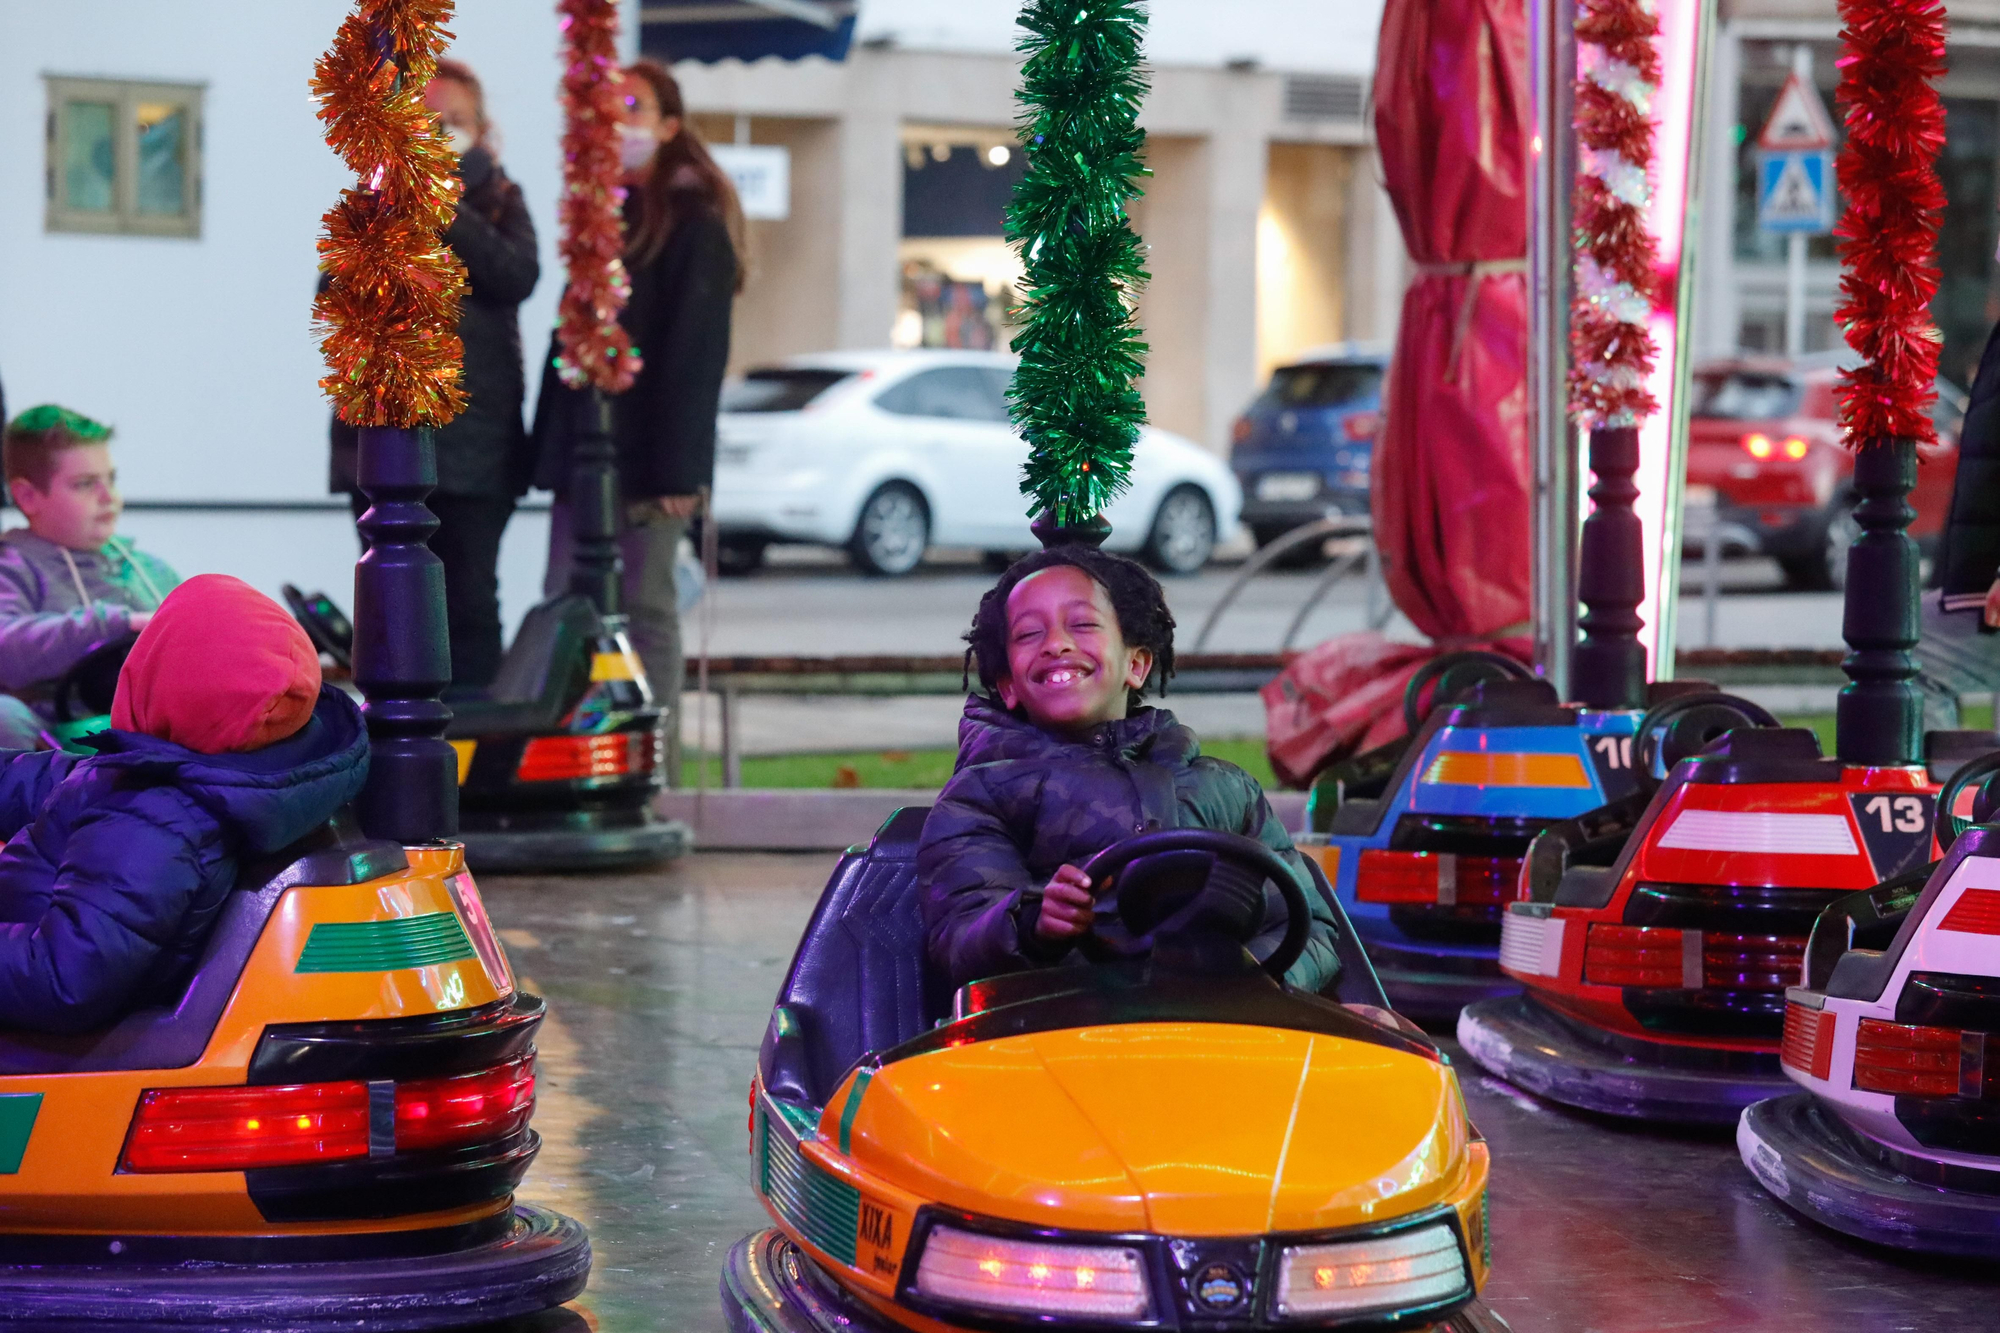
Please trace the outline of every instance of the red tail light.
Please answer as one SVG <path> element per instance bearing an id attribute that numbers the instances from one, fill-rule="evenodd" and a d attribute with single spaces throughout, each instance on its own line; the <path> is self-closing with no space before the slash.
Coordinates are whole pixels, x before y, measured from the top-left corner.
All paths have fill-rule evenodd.
<path id="1" fill-rule="evenodd" d="M 528 740 L 515 774 L 518 782 L 571 781 L 598 778 L 630 776 L 650 772 L 655 766 L 655 736 L 648 730 L 584 736 L 542 736 Z"/>
<path id="2" fill-rule="evenodd" d="M 1769 436 L 1761 433 L 1749 433 L 1742 438 L 1742 446 L 1751 457 L 1760 461 L 1769 459 L 1775 451 L 1776 446 Z"/>
<path id="3" fill-rule="evenodd" d="M 1788 1004 L 1780 1053 L 1781 1062 L 1821 1080 L 1829 1078 L 1833 1046 L 1835 1016 L 1832 1012 L 1812 1009 L 1798 1004 Z"/>
<path id="4" fill-rule="evenodd" d="M 1804 459 L 1809 450 L 1808 441 L 1801 437 L 1793 436 L 1786 439 L 1783 443 L 1783 452 L 1786 458 L 1796 461 Z"/>
<path id="5" fill-rule="evenodd" d="M 369 1090 L 363 1081 L 303 1085 L 149 1090 L 142 1094 L 124 1155 L 123 1170 L 136 1172 L 244 1170 L 259 1167 L 306 1164 L 366 1156 L 369 1151 Z"/>
<path id="6" fill-rule="evenodd" d="M 1959 1095 L 1961 1085 L 1961 1052 L 1964 1034 L 1955 1029 L 1898 1024 L 1876 1019 L 1861 1019 L 1855 1046 L 1853 1085 L 1857 1089 L 1895 1095 L 1946 1097 Z"/>
<path id="7" fill-rule="evenodd" d="M 1249 441 L 1253 432 L 1253 427 L 1249 417 L 1239 417 L 1232 423 L 1231 434 L 1231 441 L 1233 445 L 1240 445 Z"/>
<path id="8" fill-rule="evenodd" d="M 261 1087 L 224 1087 L 148 1090 L 141 1095 L 120 1168 L 128 1172 L 229 1171 L 314 1164 L 370 1156 L 370 1085 L 364 1081 Z M 534 1063 L 532 1054 L 473 1074 L 395 1084 L 392 1152 L 425 1151 L 503 1139 L 525 1128 L 534 1108 Z"/>
<path id="9" fill-rule="evenodd" d="M 1343 420 L 1342 427 L 1344 438 L 1350 442 L 1373 440 L 1379 432 L 1381 424 L 1381 413 L 1374 411 L 1355 411 L 1348 414 Z"/>
<path id="10" fill-rule="evenodd" d="M 1938 930 L 1973 934 L 2000 935 L 2000 890 L 1971 889 L 1964 892 L 1939 924 Z"/>
<path id="11" fill-rule="evenodd" d="M 1686 977 L 1683 931 L 1673 928 L 1639 927 L 1593 924 L 1588 931 L 1584 962 L 1584 981 L 1589 984 L 1654 988 L 1681 988 Z"/>
<path id="12" fill-rule="evenodd" d="M 399 1084 L 396 1091 L 396 1150 L 420 1151 L 504 1138 L 525 1127 L 534 1109 L 535 1075 L 533 1056 L 527 1056 L 497 1067 L 458 1077 Z"/>
<path id="13" fill-rule="evenodd" d="M 1372 849 L 1363 851 L 1358 867 L 1356 893 L 1360 901 L 1388 904 L 1497 905 L 1514 900 L 1521 864 L 1520 859 Z"/>

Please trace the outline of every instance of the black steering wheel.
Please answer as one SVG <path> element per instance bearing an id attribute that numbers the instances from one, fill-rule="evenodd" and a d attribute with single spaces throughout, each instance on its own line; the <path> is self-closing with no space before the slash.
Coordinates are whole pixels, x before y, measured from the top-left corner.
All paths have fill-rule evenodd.
<path id="1" fill-rule="evenodd" d="M 1719 692 L 1701 692 L 1675 696 L 1650 709 L 1640 723 L 1635 769 L 1645 781 L 1658 785 L 1679 761 L 1699 753 L 1730 730 L 1745 727 L 1776 727 L 1782 725 L 1770 712 L 1748 700 Z"/>
<path id="2" fill-rule="evenodd" d="M 1959 798 L 1966 788 L 1976 783 L 1983 786 L 2000 771 L 2000 751 L 1995 751 L 1972 760 L 1960 766 L 1939 792 L 1936 808 L 1936 835 L 1941 852 L 1948 851 L 1951 845 L 1963 831 L 1977 821 L 1981 796 L 1975 796 L 1974 819 L 1963 819 L 1954 812 Z"/>
<path id="3" fill-rule="evenodd" d="M 282 584 L 282 593 L 295 618 L 305 630 L 316 649 L 327 654 L 337 666 L 350 670 L 354 627 L 337 605 L 324 593 L 304 594 L 295 585 Z"/>
<path id="4" fill-rule="evenodd" d="M 111 712 L 120 673 L 138 635 L 128 635 L 100 645 L 76 661 L 53 685 L 51 697 L 51 707 L 57 723 L 73 723 Z"/>
<path id="5" fill-rule="evenodd" d="M 1535 678 L 1533 672 L 1515 659 L 1491 651 L 1469 650 L 1444 654 L 1426 663 L 1409 679 L 1403 698 L 1403 712 L 1406 729 L 1412 736 L 1418 731 L 1429 711 L 1463 697 L 1477 684 L 1497 680 Z M 1423 706 L 1425 687 L 1431 687 L 1428 706 Z"/>
<path id="6" fill-rule="evenodd" d="M 1226 885 L 1241 890 L 1246 884 L 1256 891 L 1257 910 L 1241 942 L 1254 938 L 1262 922 L 1262 884 L 1266 879 L 1276 884 L 1285 902 L 1288 918 L 1286 933 L 1276 949 L 1260 964 L 1266 973 L 1280 980 L 1305 951 L 1311 925 L 1311 910 L 1307 890 L 1294 869 L 1272 849 L 1246 836 L 1208 829 L 1179 829 L 1143 833 L 1124 839 L 1092 857 L 1082 868 L 1100 896 L 1114 877 L 1124 871 L 1119 888 L 1118 915 L 1126 929 L 1140 939 L 1196 920 L 1211 885 Z"/>

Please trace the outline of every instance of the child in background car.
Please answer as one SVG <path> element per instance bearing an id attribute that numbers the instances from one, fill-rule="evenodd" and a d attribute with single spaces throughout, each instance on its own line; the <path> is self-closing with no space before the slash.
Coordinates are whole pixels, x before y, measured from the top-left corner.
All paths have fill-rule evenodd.
<path id="1" fill-rule="evenodd" d="M 0 756 L 0 1026 L 76 1033 L 107 1025 L 135 1006 L 172 1001 L 199 955 L 246 858 L 277 852 L 319 827 L 360 791 L 370 752 L 359 709 L 345 694 L 322 685 L 318 654 L 292 616 L 248 585 L 225 575 L 203 575 L 182 584 L 150 618 L 120 672 L 110 730 L 91 737 L 98 754 L 85 758 L 59 750 Z"/>
<path id="2" fill-rule="evenodd" d="M 110 428 L 66 408 L 45 404 L 23 412 L 6 427 L 0 453 L 10 497 L 28 523 L 0 537 L 0 689 L 12 695 L 0 709 L 0 747 L 31 748 L 48 716 L 48 690 L 78 661 L 101 645 L 137 634 L 180 579 L 170 567 L 115 534 L 122 507 L 109 450 Z"/>
<path id="3" fill-rule="evenodd" d="M 930 958 L 955 988 L 992 975 L 1067 961 L 1098 916 L 1116 914 L 1110 899 L 1095 902 L 1081 863 L 1125 837 L 1154 828 L 1197 827 L 1246 834 L 1300 865 L 1298 855 L 1255 780 L 1235 765 L 1201 754 L 1196 737 L 1169 712 L 1139 704 L 1143 687 L 1172 675 L 1174 621 L 1157 580 L 1129 559 L 1068 545 L 1017 561 L 983 598 L 967 639 L 986 694 L 969 697 L 961 723 L 957 768 L 926 821 L 917 858 Z M 1322 991 L 1338 975 L 1331 912 L 1316 906 L 1308 947 L 1286 979 L 1303 990 Z M 1276 888 L 1266 884 L 1261 928 L 1249 947 L 1260 958 L 1271 953 L 1286 930 L 1286 907 Z"/>

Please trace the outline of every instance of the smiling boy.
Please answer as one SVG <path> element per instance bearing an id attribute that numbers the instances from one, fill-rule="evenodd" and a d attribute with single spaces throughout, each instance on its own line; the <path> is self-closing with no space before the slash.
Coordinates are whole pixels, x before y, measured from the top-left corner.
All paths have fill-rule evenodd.
<path id="1" fill-rule="evenodd" d="M 10 497 L 28 523 L 0 537 L 0 688 L 39 703 L 49 687 L 81 658 L 102 644 L 138 633 L 180 578 L 162 561 L 138 551 L 115 532 L 123 508 L 109 451 L 110 428 L 68 409 L 47 404 L 24 411 L 7 426 L 0 452 Z M 0 735 L 0 745 L 32 745 L 32 738 Z"/>
<path id="2" fill-rule="evenodd" d="M 961 723 L 957 768 L 926 822 L 917 859 L 930 957 L 955 988 L 987 976 L 1066 961 L 1112 903 L 1094 898 L 1080 864 L 1121 839 L 1155 828 L 1207 828 L 1249 835 L 1297 863 L 1298 856 L 1255 780 L 1234 765 L 1201 754 L 1195 735 L 1165 710 L 1140 705 L 1143 687 L 1172 675 L 1174 622 L 1157 580 L 1131 561 L 1088 548 L 1062 547 L 1021 559 L 983 597 L 967 641 L 987 696 L 969 697 Z M 1286 975 L 1293 985 L 1319 992 L 1338 975 L 1331 913 L 1317 909 L 1306 952 Z M 1263 926 L 1249 947 L 1261 959 L 1285 933 L 1286 908 L 1275 887 L 1266 885 Z"/>

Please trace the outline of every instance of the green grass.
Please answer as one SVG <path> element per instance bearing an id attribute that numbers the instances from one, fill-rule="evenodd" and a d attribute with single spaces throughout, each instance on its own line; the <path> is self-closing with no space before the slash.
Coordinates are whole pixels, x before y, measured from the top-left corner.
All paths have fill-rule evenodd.
<path id="1" fill-rule="evenodd" d="M 940 748 L 934 749 L 841 752 L 748 757 L 742 761 L 742 785 L 748 788 L 834 788 L 838 787 L 940 789 L 951 775 L 956 751 Z M 1239 765 L 1268 789 L 1278 787 L 1260 739 L 1203 741 L 1203 752 Z M 1780 715 L 1785 725 L 1810 728 L 1819 736 L 1824 752 L 1833 752 L 1835 715 L 1828 713 Z M 1981 705 L 1965 707 L 1961 726 L 1981 730 L 1991 725 L 1991 707 Z M 712 754 L 706 760 L 708 786 L 720 785 L 719 761 Z M 694 785 L 696 756 L 690 755 L 686 785 Z"/>

